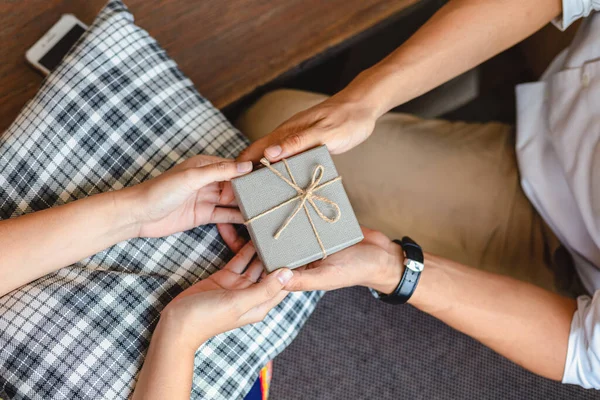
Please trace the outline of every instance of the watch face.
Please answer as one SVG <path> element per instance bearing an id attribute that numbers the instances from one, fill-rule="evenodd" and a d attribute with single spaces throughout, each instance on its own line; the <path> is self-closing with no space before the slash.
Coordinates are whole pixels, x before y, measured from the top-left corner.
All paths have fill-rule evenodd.
<path id="1" fill-rule="evenodd" d="M 409 269 L 415 272 L 419 272 L 423 271 L 424 267 L 424 264 L 420 262 L 413 260 L 407 258 L 405 261 L 405 266 Z"/>

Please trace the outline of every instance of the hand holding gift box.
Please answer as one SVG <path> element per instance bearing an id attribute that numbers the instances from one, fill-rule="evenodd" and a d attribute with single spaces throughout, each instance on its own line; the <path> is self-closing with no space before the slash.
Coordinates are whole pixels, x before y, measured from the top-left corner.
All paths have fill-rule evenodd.
<path id="1" fill-rule="evenodd" d="M 266 167 L 232 181 L 233 190 L 258 253 L 268 271 L 272 271 L 282 267 L 295 268 L 325 257 L 361 241 L 363 236 L 343 186 L 326 146 L 321 146 L 272 165 L 266 159 L 260 160 Z"/>

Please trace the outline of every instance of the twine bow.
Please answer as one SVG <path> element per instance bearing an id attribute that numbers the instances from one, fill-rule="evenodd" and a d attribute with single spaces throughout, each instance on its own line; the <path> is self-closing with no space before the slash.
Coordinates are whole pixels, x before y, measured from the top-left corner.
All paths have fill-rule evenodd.
<path id="1" fill-rule="evenodd" d="M 319 245 L 323 253 L 323 259 L 327 257 L 327 253 L 308 209 L 307 203 L 311 204 L 318 216 L 323 220 L 329 223 L 335 223 L 340 219 L 341 215 L 340 207 L 333 201 L 325 197 L 315 194 L 315 191 L 319 190 L 337 181 L 342 180 L 339 176 L 322 184 L 319 184 L 323 177 L 324 167 L 321 165 L 317 165 L 313 172 L 310 184 L 304 189 L 297 185 L 296 181 L 286 160 L 282 160 L 285 166 L 291 181 L 284 176 L 277 170 L 271 166 L 270 162 L 266 158 L 262 158 L 260 162 L 277 176 L 297 191 L 296 196 L 280 204 L 253 217 L 245 222 L 246 225 L 280 208 L 297 200 L 300 200 L 297 206 L 274 235 L 274 239 L 278 239 L 281 234 L 289 225 L 294 218 L 303 207 L 305 211 Z M 335 217 L 331 218 L 325 215 L 319 208 L 314 200 L 318 200 L 328 204 L 334 208 L 335 212 Z"/>

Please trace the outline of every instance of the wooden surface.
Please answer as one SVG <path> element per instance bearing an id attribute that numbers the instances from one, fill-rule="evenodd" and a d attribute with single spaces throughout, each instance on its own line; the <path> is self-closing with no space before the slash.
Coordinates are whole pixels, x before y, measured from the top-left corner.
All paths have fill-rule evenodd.
<path id="1" fill-rule="evenodd" d="M 221 109 L 298 65 L 414 4 L 419 0 L 219 0 L 189 1 L 129 0 L 125 2 L 134 15 L 137 24 L 150 32 L 180 66 L 184 73 L 193 80 L 200 92 Z M 72 13 L 89 25 L 106 0 L 0 0 L 0 132 L 4 131 L 16 116 L 21 108 L 37 91 L 42 77 L 25 63 L 24 54 L 64 13 Z"/>

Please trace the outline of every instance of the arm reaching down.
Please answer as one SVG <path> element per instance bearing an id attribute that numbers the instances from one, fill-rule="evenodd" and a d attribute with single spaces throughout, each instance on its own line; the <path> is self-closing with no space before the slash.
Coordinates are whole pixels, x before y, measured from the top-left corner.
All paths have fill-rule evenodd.
<path id="1" fill-rule="evenodd" d="M 390 55 L 371 68 L 363 72 L 342 91 L 321 103 L 294 116 L 277 128 L 269 135 L 257 141 L 242 153 L 239 159 L 258 161 L 264 155 L 271 161 L 276 161 L 322 144 L 326 144 L 331 153 L 337 154 L 347 151 L 367 139 L 372 132 L 377 119 L 387 111 L 424 93 L 453 78 L 528 37 L 560 14 L 562 9 L 561 0 L 502 0 L 492 1 L 470 0 L 451 0 L 409 39 Z"/>
<path id="2" fill-rule="evenodd" d="M 179 294 L 163 311 L 153 337 L 135 388 L 133 399 L 189 399 L 192 383 L 195 352 L 202 343 L 218 334 L 244 325 L 261 321 L 271 309 L 281 302 L 288 292 L 283 288 L 292 275 L 290 270 L 284 269 L 265 275 L 262 263 L 254 257 L 256 249 L 249 243 L 242 247 L 233 259 L 221 270 L 201 281 Z M 235 244 L 229 243 L 232 250 L 236 251 L 240 248 Z M 223 236 L 228 242 L 228 235 Z"/>
<path id="3" fill-rule="evenodd" d="M 415 292 L 408 302 L 414 306 L 477 340 L 516 363 L 537 374 L 556 380 L 563 380 L 572 320 L 577 307 L 576 301 L 515 279 L 464 266 L 458 263 L 432 255 L 425 254 L 425 266 Z M 363 242 L 311 264 L 305 270 L 294 270 L 294 276 L 286 286 L 287 290 L 328 290 L 357 285 L 370 287 L 389 295 L 397 286 L 404 270 L 402 249 L 379 232 L 363 229 L 365 238 Z M 582 341 L 593 333 L 593 323 L 587 322 L 587 336 L 581 336 Z M 581 318 L 591 318 L 592 312 L 577 311 Z M 593 362 L 582 365 L 585 371 L 589 372 Z M 587 352 L 588 348 L 582 345 L 577 351 Z M 586 356 L 579 359 L 585 361 L 594 358 Z M 571 366 L 577 369 L 577 361 Z"/>

